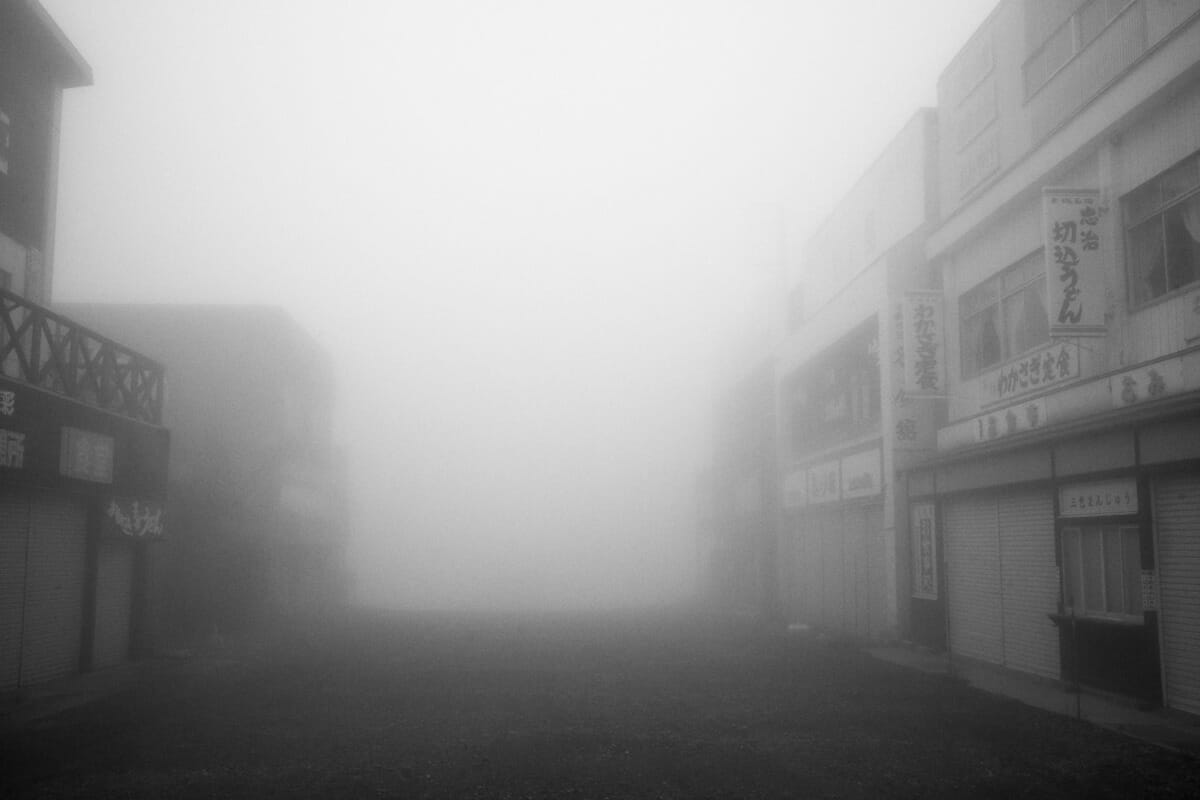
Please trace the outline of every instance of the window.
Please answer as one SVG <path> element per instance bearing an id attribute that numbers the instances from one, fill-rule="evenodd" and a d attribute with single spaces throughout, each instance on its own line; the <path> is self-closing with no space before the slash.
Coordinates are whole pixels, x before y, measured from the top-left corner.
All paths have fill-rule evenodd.
<path id="1" fill-rule="evenodd" d="M 1111 525 L 1071 526 L 1062 530 L 1062 559 L 1064 602 L 1068 611 L 1077 615 L 1140 618 L 1142 613 L 1140 539 L 1138 525 Z"/>
<path id="2" fill-rule="evenodd" d="M 1030 97 L 1049 81 L 1058 70 L 1064 66 L 1077 54 L 1093 42 L 1124 9 L 1131 4 L 1132 0 L 1090 0 L 1081 5 L 1069 18 L 1042 40 L 1027 60 L 1024 67 L 1026 98 Z M 1034 0 L 1040 4 L 1044 0 Z"/>
<path id="3" fill-rule="evenodd" d="M 973 377 L 988 368 L 1018 356 L 1049 341 L 1049 328 L 1046 303 L 1045 268 L 1041 249 L 961 296 L 959 303 L 961 331 L 962 371 L 964 377 Z"/>
<path id="4" fill-rule="evenodd" d="M 9 156 L 11 145 L 11 118 L 0 108 L 0 174 L 8 174 L 9 168 Z"/>
<path id="5" fill-rule="evenodd" d="M 1127 270 L 1131 305 L 1136 307 L 1200 280 L 1200 153 L 1197 153 L 1125 196 L 1122 200 L 1126 229 Z"/>

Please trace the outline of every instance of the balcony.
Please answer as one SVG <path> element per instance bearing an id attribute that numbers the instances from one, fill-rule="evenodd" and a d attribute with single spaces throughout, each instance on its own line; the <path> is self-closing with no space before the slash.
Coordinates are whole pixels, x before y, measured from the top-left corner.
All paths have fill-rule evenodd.
<path id="1" fill-rule="evenodd" d="M 156 425 L 161 424 L 164 389 L 164 370 L 161 365 L 65 317 L 9 291 L 0 289 L 0 375 L 131 419 Z"/>

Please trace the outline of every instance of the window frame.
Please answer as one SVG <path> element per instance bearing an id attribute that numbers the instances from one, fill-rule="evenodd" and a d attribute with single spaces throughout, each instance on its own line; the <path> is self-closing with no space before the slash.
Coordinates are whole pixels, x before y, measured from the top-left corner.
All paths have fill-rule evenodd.
<path id="1" fill-rule="evenodd" d="M 1057 528 L 1057 543 L 1060 577 L 1059 584 L 1063 615 L 1072 617 L 1128 624 L 1144 624 L 1146 608 L 1142 602 L 1141 589 L 1142 554 L 1145 525 L 1140 516 L 1121 515 L 1105 517 L 1084 517 L 1061 519 Z M 1120 542 L 1118 572 L 1123 578 L 1123 593 L 1127 600 L 1125 607 L 1136 606 L 1136 611 L 1108 611 L 1108 582 L 1110 578 L 1110 563 L 1106 549 L 1105 530 L 1114 529 Z M 1083 544 L 1085 535 L 1098 539 L 1100 551 L 1099 573 L 1100 583 L 1098 590 L 1105 606 L 1101 611 L 1087 606 L 1088 585 Z M 1078 541 L 1077 584 L 1084 598 L 1073 603 L 1069 588 L 1071 584 L 1070 567 L 1068 560 L 1068 536 L 1071 531 L 1076 532 Z M 1125 536 L 1128 532 L 1134 535 L 1136 560 L 1131 572 L 1126 560 Z"/>
<path id="2" fill-rule="evenodd" d="M 1044 247 L 1040 246 L 960 295 L 958 301 L 959 369 L 963 380 L 973 379 L 1007 363 L 1018 359 L 1053 342 L 1049 332 L 1049 313 L 1046 297 L 1044 259 Z M 1011 338 L 1005 319 L 1005 303 L 1036 285 L 1040 280 L 1042 284 L 1042 291 L 1034 293 L 1042 300 L 1047 322 L 1047 334 L 1045 339 L 1018 351 L 1008 352 Z M 999 341 L 1000 354 L 997 360 L 983 365 L 977 358 L 974 370 L 968 369 L 968 346 L 967 327 L 968 321 L 981 316 L 990 309 L 995 309 L 996 330 Z M 964 301 L 971 302 L 968 298 L 974 293 L 986 294 L 990 285 L 995 285 L 994 298 L 978 306 L 969 314 L 963 314 Z M 1005 287 L 1006 279 L 1019 271 L 1034 267 L 1033 276 L 1011 287 Z"/>
<path id="3" fill-rule="evenodd" d="M 1200 283 L 1200 271 L 1196 272 L 1189 282 L 1171 288 L 1171 266 L 1168 260 L 1171 250 L 1168 246 L 1166 223 L 1168 212 L 1192 201 L 1200 201 L 1200 149 L 1178 161 L 1124 194 L 1120 197 L 1124 245 L 1124 272 L 1127 306 L 1130 311 L 1137 311 L 1179 294 L 1194 290 Z M 1163 289 L 1160 293 L 1139 299 L 1135 281 L 1139 276 L 1134 274 L 1133 268 L 1137 261 L 1134 255 L 1134 230 L 1156 220 L 1162 250 L 1163 268 Z M 1164 184 L 1173 173 L 1186 171 L 1190 163 L 1195 173 L 1195 182 L 1190 187 L 1164 200 Z M 1146 204 L 1141 195 L 1155 189 L 1157 200 L 1152 204 Z M 1195 245 L 1200 249 L 1200 241 Z"/>
<path id="4" fill-rule="evenodd" d="M 1026 57 L 1022 64 L 1022 79 L 1025 102 L 1029 101 L 1045 88 L 1063 70 L 1089 46 L 1103 35 L 1104 31 L 1140 0 L 1088 0 L 1074 10 L 1068 18 L 1046 36 Z M 1066 28 L 1070 28 L 1071 52 L 1060 64 L 1048 70 L 1036 86 L 1031 86 L 1029 80 L 1030 66 L 1047 50 L 1051 42 Z M 1105 21 L 1088 39 L 1084 40 L 1081 20 L 1087 10 L 1099 4 L 1104 4 Z"/>

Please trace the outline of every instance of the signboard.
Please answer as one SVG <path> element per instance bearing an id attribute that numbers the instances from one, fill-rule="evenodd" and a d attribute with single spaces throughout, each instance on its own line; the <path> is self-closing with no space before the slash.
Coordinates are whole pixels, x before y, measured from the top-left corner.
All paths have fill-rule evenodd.
<path id="1" fill-rule="evenodd" d="M 1039 398 L 1030 402 L 1003 408 L 975 418 L 973 422 L 976 443 L 982 443 L 1041 428 L 1048 423 L 1045 398 Z"/>
<path id="2" fill-rule="evenodd" d="M 161 539 L 164 531 L 164 509 L 161 503 L 142 500 L 134 500 L 111 498 L 105 509 L 103 523 L 103 532 L 111 536 L 121 536 L 139 539 Z"/>
<path id="3" fill-rule="evenodd" d="M 841 499 L 840 473 L 840 461 L 834 460 L 817 465 L 808 470 L 808 502 L 812 504 L 837 501 Z"/>
<path id="4" fill-rule="evenodd" d="M 1059 517 L 1084 517 L 1138 514 L 1138 497 L 1136 479 L 1131 477 L 1112 480 L 1066 486 L 1059 488 Z"/>
<path id="5" fill-rule="evenodd" d="M 1048 387 L 1067 383 L 1079 377 L 1081 373 L 1078 345 L 1071 343 L 1057 343 L 1041 349 L 987 373 L 981 379 L 984 405 L 1013 399 Z"/>
<path id="6" fill-rule="evenodd" d="M 60 475 L 98 483 L 112 483 L 113 475 L 114 440 L 111 436 L 71 427 L 63 427 L 61 437 L 60 466 Z"/>
<path id="7" fill-rule="evenodd" d="M 1184 389 L 1183 368 L 1182 358 L 1174 358 L 1112 376 L 1109 380 L 1109 386 L 1113 408 L 1121 408 L 1178 393 Z"/>
<path id="8" fill-rule="evenodd" d="M 912 503 L 910 510 L 911 527 L 910 531 L 913 562 L 913 574 L 912 597 L 931 600 L 938 600 L 938 575 L 936 555 L 935 522 L 935 506 L 933 502 Z"/>
<path id="9" fill-rule="evenodd" d="M 945 395 L 944 337 L 944 319 L 942 293 L 934 291 L 905 291 L 902 305 L 903 343 L 903 378 L 901 385 L 905 395 L 913 397 L 933 397 Z"/>
<path id="10" fill-rule="evenodd" d="M 800 508 L 806 505 L 808 501 L 808 474 L 806 469 L 795 469 L 786 474 L 783 480 L 783 504 L 785 508 L 791 509 Z"/>
<path id="11" fill-rule="evenodd" d="M 1095 190 L 1045 189 L 1043 193 L 1044 244 L 1050 332 L 1052 337 L 1105 335 L 1105 269 L 1107 239 L 1102 233 L 1101 222 L 1108 210 L 1101 206 L 1099 192 Z"/>
<path id="12" fill-rule="evenodd" d="M 842 458 L 841 466 L 842 499 L 852 499 L 877 495 L 882 491 L 881 473 L 881 451 L 877 448 Z"/>

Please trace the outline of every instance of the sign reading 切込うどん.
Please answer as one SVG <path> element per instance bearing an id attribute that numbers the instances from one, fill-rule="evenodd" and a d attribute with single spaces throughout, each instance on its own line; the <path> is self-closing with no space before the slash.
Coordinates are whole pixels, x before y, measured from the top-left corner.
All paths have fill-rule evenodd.
<path id="1" fill-rule="evenodd" d="M 1102 225 L 1108 210 L 1100 205 L 1100 194 L 1097 190 L 1055 189 L 1043 189 L 1044 248 L 1046 269 L 1047 306 L 1051 336 L 1096 336 L 1105 334 L 1105 271 L 1107 241 Z"/>

